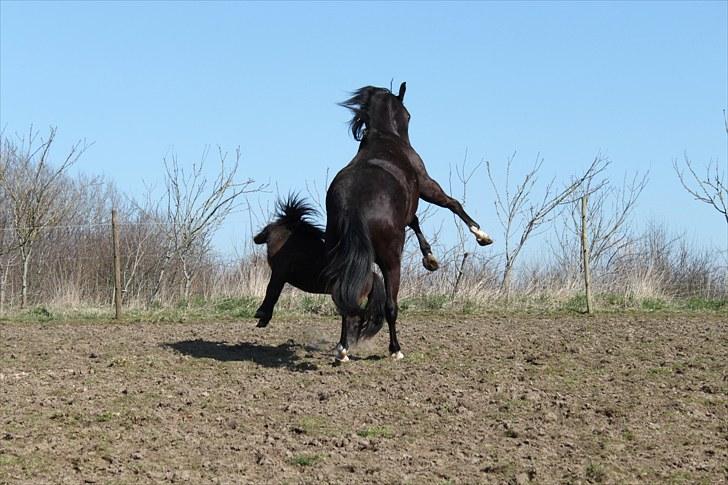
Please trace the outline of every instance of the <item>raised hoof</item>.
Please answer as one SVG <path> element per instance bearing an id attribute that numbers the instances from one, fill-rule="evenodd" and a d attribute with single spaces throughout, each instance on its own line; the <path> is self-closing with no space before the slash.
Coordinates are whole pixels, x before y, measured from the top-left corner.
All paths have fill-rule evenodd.
<path id="1" fill-rule="evenodd" d="M 479 245 L 484 246 L 489 245 L 493 243 L 493 239 L 486 233 L 477 227 L 472 225 L 469 230 L 474 234 Z"/>
<path id="2" fill-rule="evenodd" d="M 439 269 L 439 263 L 435 257 L 430 253 L 425 258 L 424 256 L 422 261 L 425 268 L 430 271 L 435 271 Z"/>
<path id="3" fill-rule="evenodd" d="M 404 358 L 404 354 L 400 351 L 395 352 L 397 353 L 393 353 L 391 354 L 391 358 L 394 360 L 400 360 Z"/>

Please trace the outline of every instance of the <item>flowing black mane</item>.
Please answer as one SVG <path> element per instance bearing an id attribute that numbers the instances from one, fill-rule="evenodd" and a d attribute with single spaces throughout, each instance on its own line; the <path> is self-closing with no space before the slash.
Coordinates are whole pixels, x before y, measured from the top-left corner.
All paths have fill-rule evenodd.
<path id="1" fill-rule="evenodd" d="M 289 194 L 285 200 L 279 198 L 276 203 L 276 209 L 274 225 L 283 225 L 293 231 L 298 231 L 314 235 L 319 238 L 323 239 L 324 232 L 323 229 L 314 223 L 311 218 L 319 215 L 319 212 L 297 194 Z"/>
<path id="2" fill-rule="evenodd" d="M 341 106 L 349 109 L 353 112 L 353 116 L 349 123 L 350 128 L 353 136 L 357 141 L 361 141 L 366 134 L 366 130 L 369 126 L 372 120 L 370 114 L 371 102 L 375 95 L 379 93 L 392 94 L 391 91 L 385 88 L 380 88 L 372 86 L 365 86 L 353 92 L 352 97 L 338 104 Z"/>

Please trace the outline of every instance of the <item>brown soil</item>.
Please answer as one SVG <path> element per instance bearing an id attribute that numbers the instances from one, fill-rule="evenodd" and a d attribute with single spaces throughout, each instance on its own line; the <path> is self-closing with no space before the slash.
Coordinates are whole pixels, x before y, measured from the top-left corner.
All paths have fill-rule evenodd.
<path id="1" fill-rule="evenodd" d="M 333 318 L 274 320 L 267 329 L 257 329 L 254 322 L 181 324 L 0 324 L 0 483 L 502 483 L 726 483 L 728 472 L 728 318 L 721 316 L 478 317 L 430 315 L 404 317 L 399 329 L 405 360 L 388 359 L 386 330 L 353 353 L 356 359 L 340 367 L 332 366 L 333 347 L 340 331 Z"/>

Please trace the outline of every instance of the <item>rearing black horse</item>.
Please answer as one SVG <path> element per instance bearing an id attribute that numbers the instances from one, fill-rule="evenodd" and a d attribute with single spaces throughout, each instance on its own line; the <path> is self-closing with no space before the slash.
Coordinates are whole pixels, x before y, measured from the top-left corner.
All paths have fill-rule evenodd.
<path id="1" fill-rule="evenodd" d="M 375 261 L 383 273 L 386 292 L 385 316 L 389 327 L 390 340 L 389 349 L 393 358 L 399 359 L 403 357 L 396 335 L 397 303 L 405 228 L 415 216 L 419 199 L 450 209 L 466 223 L 481 246 L 491 244 L 492 240 L 464 210 L 460 203 L 446 194 L 437 182 L 428 175 L 423 161 L 411 145 L 408 134 L 409 113 L 403 103 L 407 83 L 402 83 L 397 96 L 387 89 L 369 86 L 356 90 L 351 98 L 340 104 L 353 112 L 350 128 L 355 139 L 360 142 L 358 152 L 351 162 L 336 175 L 327 191 L 326 204 L 327 213 L 326 240 L 328 263 L 326 271 L 334 302 L 342 318 L 341 335 L 336 357 L 338 361 L 346 361 L 348 350 L 356 341 L 362 306 L 372 286 L 371 267 Z"/>

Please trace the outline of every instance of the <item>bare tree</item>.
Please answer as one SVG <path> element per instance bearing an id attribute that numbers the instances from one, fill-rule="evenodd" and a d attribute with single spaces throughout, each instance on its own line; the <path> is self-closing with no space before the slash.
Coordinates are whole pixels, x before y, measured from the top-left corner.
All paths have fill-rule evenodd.
<path id="1" fill-rule="evenodd" d="M 452 278 L 452 284 L 451 299 L 454 299 L 457 294 L 459 286 L 465 271 L 466 262 L 469 256 L 475 252 L 471 249 L 469 252 L 467 246 L 469 240 L 471 245 L 473 244 L 472 239 L 465 234 L 464 227 L 454 214 L 452 214 L 457 234 L 457 245 L 453 248 L 457 254 L 445 255 L 454 257 L 455 274 Z M 456 184 L 460 190 L 458 199 L 464 207 L 467 202 L 467 195 L 468 185 L 473 177 L 481 166 L 483 162 L 482 161 L 476 164 L 471 168 L 467 166 L 467 161 L 468 153 L 466 149 L 461 165 L 455 165 Z M 454 188 L 452 167 L 451 166 L 448 179 L 450 194 L 456 193 L 456 188 Z"/>
<path id="2" fill-rule="evenodd" d="M 710 160 L 705 167 L 705 176 L 700 176 L 692 161 L 685 154 L 684 159 L 684 168 L 679 166 L 677 160 L 672 163 L 682 186 L 694 199 L 709 205 L 722 215 L 726 224 L 726 258 L 725 281 L 728 288 L 728 172 L 720 168 L 718 161 Z M 725 131 L 727 136 L 726 142 L 728 146 L 728 117 L 723 109 Z"/>
<path id="3" fill-rule="evenodd" d="M 728 227 L 728 180 L 726 172 L 719 167 L 719 162 L 711 160 L 706 166 L 704 176 L 699 175 L 692 161 L 685 155 L 684 162 L 684 167 L 680 167 L 677 161 L 674 161 L 673 166 L 683 187 L 694 199 L 712 206 L 715 210 L 723 216 Z"/>
<path id="4" fill-rule="evenodd" d="M 165 176 L 165 192 L 162 203 L 166 208 L 164 215 L 167 233 L 167 243 L 160 267 L 158 279 L 151 296 L 152 301 L 157 298 L 171 261 L 175 258 L 179 260 L 184 278 L 183 296 L 188 299 L 191 284 L 198 265 L 204 256 L 210 252 L 212 236 L 230 213 L 242 204 L 241 196 L 262 190 L 263 186 L 253 186 L 254 182 L 251 178 L 240 182 L 236 181 L 240 160 L 240 149 L 236 150 L 234 160 L 230 165 L 228 155 L 219 148 L 219 168 L 214 180 L 208 180 L 204 168 L 209 149 L 205 149 L 199 163 L 193 164 L 189 173 L 181 167 L 175 155 L 164 158 Z"/>
<path id="5" fill-rule="evenodd" d="M 621 185 L 616 186 L 607 179 L 597 179 L 593 178 L 586 180 L 577 194 L 580 198 L 584 196 L 589 196 L 588 211 L 586 215 L 589 261 L 594 267 L 609 261 L 624 247 L 629 246 L 632 242 L 629 222 L 638 200 L 648 182 L 648 173 L 635 173 L 630 177 L 625 175 Z M 563 220 L 563 224 L 556 232 L 556 247 L 551 246 L 552 251 L 560 267 L 568 271 L 577 267 L 581 230 L 581 206 L 577 201 L 570 205 Z"/>
<path id="6" fill-rule="evenodd" d="M 557 189 L 555 178 L 548 182 L 540 199 L 535 199 L 534 194 L 538 180 L 538 174 L 544 160 L 538 156 L 533 167 L 513 189 L 509 186 L 511 171 L 515 153 L 506 162 L 504 189 L 500 189 L 493 174 L 490 162 L 486 162 L 488 176 L 496 195 L 495 208 L 504 232 L 504 251 L 505 261 L 501 287 L 508 299 L 510 295 L 512 272 L 516 261 L 527 241 L 542 225 L 551 221 L 554 215 L 554 210 L 579 198 L 578 192 L 585 182 L 594 178 L 608 166 L 609 161 L 598 154 L 584 173 L 575 178 L 562 189 Z"/>
<path id="7" fill-rule="evenodd" d="M 10 273 L 10 269 L 15 263 L 16 255 L 15 251 L 16 247 L 13 233 L 11 225 L 11 216 L 9 202 L 5 196 L 4 191 L 0 190 L 0 315 L 4 312 L 7 289 L 8 277 Z M 2 185 L 5 172 L 5 151 L 3 150 L 1 155 L 0 166 L 0 188 Z"/>
<path id="8" fill-rule="evenodd" d="M 0 179 L 0 189 L 9 203 L 11 215 L 11 224 L 21 260 L 22 272 L 21 307 L 27 306 L 28 280 L 28 272 L 35 243 L 45 229 L 60 222 L 71 209 L 72 198 L 63 197 L 64 183 L 63 175 L 79 158 L 88 146 L 80 141 L 73 145 L 65 157 L 55 167 L 50 164 L 51 151 L 56 135 L 56 128 L 51 128 L 46 138 L 42 138 L 31 126 L 27 137 L 21 137 L 16 141 L 4 138 L 2 142 L 2 157 L 3 175 Z"/>

